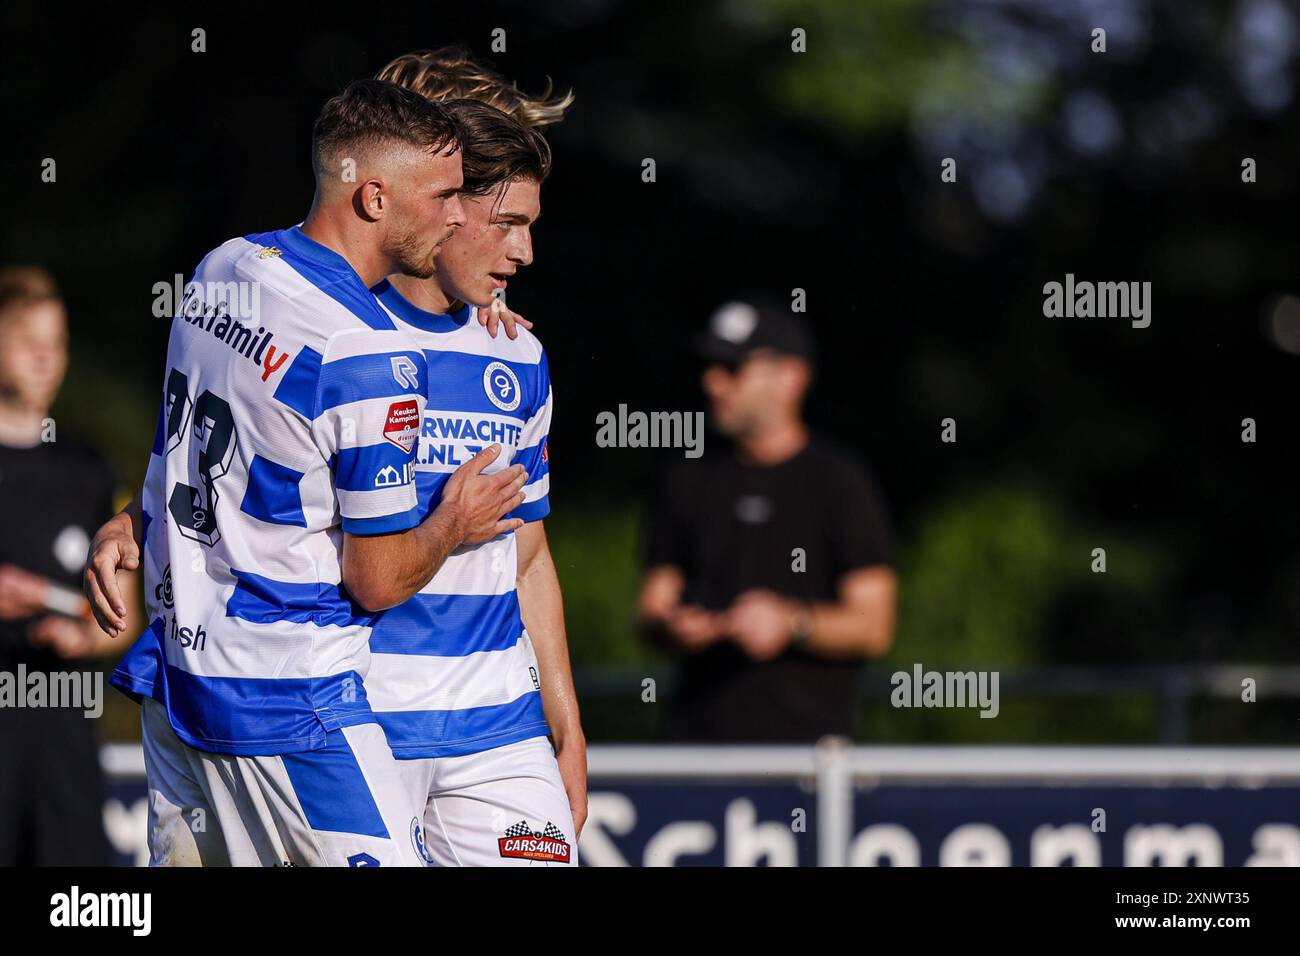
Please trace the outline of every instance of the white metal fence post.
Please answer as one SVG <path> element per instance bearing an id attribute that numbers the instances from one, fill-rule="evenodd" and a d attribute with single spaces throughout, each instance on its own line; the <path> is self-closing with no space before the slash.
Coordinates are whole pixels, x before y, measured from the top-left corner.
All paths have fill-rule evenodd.
<path id="1" fill-rule="evenodd" d="M 853 826 L 852 778 L 849 757 L 852 745 L 848 738 L 829 736 L 820 740 L 815 749 L 817 804 L 817 865 L 821 867 L 844 867 L 847 856 L 847 850 Z"/>

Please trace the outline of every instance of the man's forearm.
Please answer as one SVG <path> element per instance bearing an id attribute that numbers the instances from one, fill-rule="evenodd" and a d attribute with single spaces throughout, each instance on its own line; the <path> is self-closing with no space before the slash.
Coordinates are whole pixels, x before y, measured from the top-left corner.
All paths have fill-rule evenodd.
<path id="1" fill-rule="evenodd" d="M 892 643 L 892 614 L 886 608 L 862 608 L 837 604 L 803 605 L 795 615 L 794 629 L 803 631 L 800 647 L 819 656 L 834 659 L 858 659 L 864 657 L 879 657 L 888 651 Z"/>
<path id="2" fill-rule="evenodd" d="M 821 604 L 796 606 L 794 613 L 794 629 L 804 649 L 820 656 L 835 659 L 879 658 L 889 651 L 893 643 L 897 597 L 897 579 L 893 570 L 883 566 L 869 566 L 849 572 L 840 581 L 838 601 Z"/>
<path id="3" fill-rule="evenodd" d="M 463 522 L 451 508 L 440 505 L 421 524 L 401 534 L 370 537 L 349 535 L 345 540 L 343 563 L 344 582 L 354 601 L 374 613 L 401 604 L 420 591 L 441 567 L 450 553 L 463 542 L 467 533 Z"/>
<path id="4" fill-rule="evenodd" d="M 410 533 L 407 546 L 394 576 L 395 599 L 393 605 L 402 603 L 423 589 L 442 566 L 452 551 L 461 544 L 465 536 L 464 530 L 453 514 L 436 508 L 427 518 Z"/>
<path id="5" fill-rule="evenodd" d="M 564 622 L 562 594 L 556 571 L 548 549 L 543 547 L 520 574 L 517 584 L 521 615 L 532 642 L 538 662 L 544 712 L 558 748 L 563 748 L 567 742 L 581 739 L 582 734 L 579 710 L 572 674 Z"/>
<path id="6" fill-rule="evenodd" d="M 551 733 L 557 764 L 573 816 L 576 837 L 580 835 L 587 816 L 587 772 L 586 741 L 582 730 L 565 634 L 562 596 L 557 573 L 547 544 L 543 523 L 536 521 L 524 525 L 517 534 L 518 562 L 516 585 L 522 620 L 531 639 L 539 670 L 538 678 L 545 717 Z"/>
<path id="7" fill-rule="evenodd" d="M 418 593 L 441 567 L 450 553 L 465 541 L 479 542 L 522 527 L 523 520 L 503 517 L 524 502 L 522 487 L 528 476 L 518 463 L 489 476 L 481 473 L 502 451 L 498 443 L 481 450 L 452 474 L 443 487 L 442 498 L 436 509 L 418 527 L 404 532 L 371 536 L 344 534 L 341 577 L 353 600 L 372 613 L 398 605 Z"/>

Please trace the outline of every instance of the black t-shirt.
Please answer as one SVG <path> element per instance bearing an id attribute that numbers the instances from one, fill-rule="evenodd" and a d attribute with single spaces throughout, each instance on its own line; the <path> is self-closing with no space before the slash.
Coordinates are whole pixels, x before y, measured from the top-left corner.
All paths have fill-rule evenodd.
<path id="1" fill-rule="evenodd" d="M 837 601 L 840 580 L 849 571 L 892 563 L 891 531 L 881 497 L 869 471 L 852 456 L 815 438 L 803 451 L 776 466 L 744 465 L 728 450 L 701 459 L 676 462 L 667 475 L 649 538 L 648 566 L 673 565 L 683 572 L 686 583 L 682 601 L 724 611 L 744 590 L 765 589 L 810 602 Z M 859 665 L 851 661 L 830 661 L 793 648 L 770 662 L 753 662 L 733 641 L 725 640 L 684 659 L 668 725 L 668 736 L 681 740 L 728 742 L 805 742 L 833 733 L 851 735 Z M 807 568 L 796 571 L 796 549 L 801 549 Z"/>
<path id="2" fill-rule="evenodd" d="M 110 467 L 97 452 L 65 438 L 31 447 L 12 447 L 0 443 L 0 561 L 81 591 L 81 576 L 91 535 L 113 514 L 114 477 Z M 48 650 L 32 647 L 26 634 L 32 619 L 0 620 L 0 667 L 11 669 L 21 661 L 31 670 L 66 670 L 70 666 Z"/>

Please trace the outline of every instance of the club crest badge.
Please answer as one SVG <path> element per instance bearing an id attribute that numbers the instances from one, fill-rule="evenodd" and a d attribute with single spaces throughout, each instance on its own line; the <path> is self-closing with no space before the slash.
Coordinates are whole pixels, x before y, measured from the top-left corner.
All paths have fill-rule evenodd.
<path id="1" fill-rule="evenodd" d="M 503 411 L 512 411 L 519 407 L 521 399 L 521 390 L 518 378 L 513 370 L 503 362 L 495 361 L 486 366 L 483 377 L 483 387 L 491 403 Z"/>

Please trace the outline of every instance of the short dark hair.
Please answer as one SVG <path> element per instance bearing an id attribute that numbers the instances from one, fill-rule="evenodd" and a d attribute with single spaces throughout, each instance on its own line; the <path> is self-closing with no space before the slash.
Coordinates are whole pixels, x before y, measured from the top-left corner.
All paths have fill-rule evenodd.
<path id="1" fill-rule="evenodd" d="M 417 94 L 387 81 L 364 79 L 350 83 L 343 91 L 326 102 L 314 125 L 312 145 L 313 167 L 318 178 L 323 174 L 327 159 L 345 149 L 362 149 L 393 140 L 438 153 L 449 146 L 458 148 L 462 138 L 459 124 L 447 110 Z"/>
<path id="2" fill-rule="evenodd" d="M 501 110 L 474 99 L 456 99 L 444 104 L 462 130 L 461 146 L 464 183 L 463 191 L 471 195 L 484 195 L 501 185 L 522 177 L 542 183 L 551 170 L 552 156 L 548 143 L 540 133 L 523 125 Z"/>

